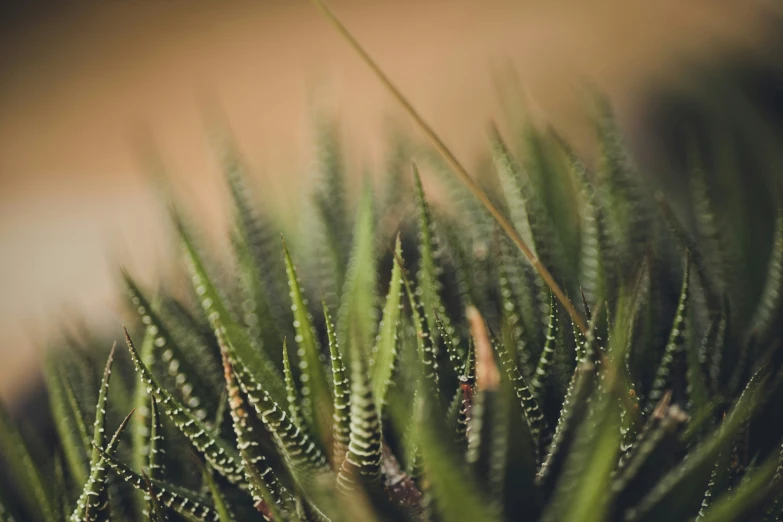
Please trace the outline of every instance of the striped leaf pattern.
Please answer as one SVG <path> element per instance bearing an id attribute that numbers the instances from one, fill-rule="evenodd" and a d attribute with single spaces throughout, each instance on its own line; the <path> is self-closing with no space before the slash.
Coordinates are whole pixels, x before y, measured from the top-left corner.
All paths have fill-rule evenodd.
<path id="1" fill-rule="evenodd" d="M 382 443 L 381 424 L 371 386 L 368 377 L 366 357 L 360 348 L 356 348 L 351 358 L 350 433 L 350 440 L 346 454 L 337 477 L 338 488 L 344 491 L 350 491 L 356 488 L 357 481 L 366 483 L 371 486 L 379 485 L 381 479 Z"/>
<path id="2" fill-rule="evenodd" d="M 77 522 L 83 520 L 93 521 L 109 517 L 99 512 L 105 508 L 106 471 L 98 449 L 104 445 L 104 440 L 107 396 L 111 378 L 111 371 L 114 358 L 115 347 L 112 347 L 106 365 L 100 387 L 95 418 L 93 426 L 92 451 L 90 463 L 90 475 L 78 500 L 76 508 L 71 516 L 71 522 Z M 118 436 L 127 421 L 127 418 L 114 438 Z M 114 446 L 118 443 L 115 439 Z"/>
<path id="3" fill-rule="evenodd" d="M 139 475 L 107 453 L 99 449 L 98 451 L 102 458 L 121 478 L 141 491 L 148 491 L 157 502 L 170 508 L 186 517 L 205 522 L 220 522 L 217 512 L 197 493 L 163 482 L 149 479 L 145 480 L 143 476 Z"/>
<path id="4" fill-rule="evenodd" d="M 234 374 L 226 352 L 224 350 L 223 355 L 224 372 L 234 431 L 237 438 L 238 449 L 242 459 L 243 472 L 257 509 L 263 513 L 261 506 L 277 508 L 290 508 L 293 499 L 284 487 L 279 482 L 259 446 L 258 439 L 263 428 L 259 422 L 251 416 L 247 409 L 247 405 Z"/>
<path id="5" fill-rule="evenodd" d="M 332 453 L 332 459 L 333 467 L 338 468 L 342 466 L 350 441 L 351 389 L 346 370 L 330 316 L 325 303 L 323 303 L 324 313 L 329 344 L 334 390 L 334 408 L 332 432 L 334 441 Z"/>
<path id="6" fill-rule="evenodd" d="M 134 365 L 148 391 L 156 400 L 176 426 L 205 457 L 213 468 L 234 484 L 243 481 L 240 459 L 237 450 L 224 441 L 212 436 L 211 429 L 199 419 L 159 384 L 157 380 L 142 361 L 129 335 L 126 330 L 126 342 Z"/>
<path id="7" fill-rule="evenodd" d="M 257 185 L 262 205 L 255 207 L 243 161 L 229 139 L 217 143 L 234 210 L 227 244 L 233 255 L 194 241 L 196 230 L 180 202 L 171 210 L 190 285 L 169 278 L 158 288 L 142 288 L 123 270 L 129 330 L 141 344 L 138 350 L 127 334 L 129 357 L 105 358 L 106 339 L 77 320 L 57 339 L 67 346 L 48 357 L 44 376 L 49 408 L 24 403 L 0 410 L 0 520 L 147 520 L 388 521 L 675 522 L 679 520 L 777 522 L 783 509 L 779 414 L 783 389 L 781 299 L 783 226 L 776 181 L 764 181 L 758 172 L 778 150 L 765 144 L 762 162 L 729 140 L 689 143 L 684 168 L 692 177 L 653 197 L 658 178 L 639 176 L 605 100 L 598 99 L 596 162 L 586 161 L 554 130 L 515 120 L 490 130 L 490 152 L 471 175 L 410 106 L 405 106 L 435 146 L 434 150 L 404 138 L 383 180 L 367 174 L 361 190 L 350 189 L 351 164 L 340 151 L 336 125 L 322 125 L 315 192 L 287 215 L 263 182 Z M 745 147 L 760 137 L 732 128 Z M 112 438 L 104 433 L 135 407 Z M 52 422 L 53 434 L 40 430 L 39 417 Z M 307 297 L 323 303 L 317 314 Z"/>
<path id="8" fill-rule="evenodd" d="M 285 409 L 281 407 L 245 368 L 237 356 L 233 346 L 220 328 L 218 328 L 218 337 L 228 360 L 233 368 L 233 372 L 242 390 L 253 407 L 258 417 L 275 437 L 285 456 L 293 467 L 312 472 L 325 472 L 327 468 L 326 458 L 317 445 L 304 430 L 294 425 Z"/>

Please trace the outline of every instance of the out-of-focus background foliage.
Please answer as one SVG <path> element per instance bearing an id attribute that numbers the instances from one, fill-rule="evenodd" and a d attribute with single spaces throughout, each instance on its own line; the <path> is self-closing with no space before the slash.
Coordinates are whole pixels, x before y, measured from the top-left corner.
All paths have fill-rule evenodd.
<path id="1" fill-rule="evenodd" d="M 152 282 L 168 268 L 165 220 L 138 159 L 136 143 L 141 128 L 158 143 L 173 183 L 202 223 L 216 234 L 223 229 L 224 188 L 205 130 L 204 107 L 219 104 L 263 190 L 274 192 L 281 208 L 297 205 L 307 184 L 313 107 L 325 104 L 338 119 L 355 172 L 379 162 L 390 121 L 406 123 L 388 95 L 307 1 L 192 2 L 74 3 L 63 5 L 4 3 L 0 10 L 0 333 L 0 396 L 11 399 L 29 388 L 44 345 L 64 326 L 77 333 L 82 319 L 93 325 L 119 321 L 118 264 L 123 263 Z M 629 2 L 617 0 L 358 1 L 334 0 L 333 7 L 418 108 L 469 165 L 483 151 L 488 121 L 500 118 L 498 87 L 511 77 L 522 87 L 531 116 L 551 123 L 586 152 L 591 144 L 590 125 L 585 113 L 585 86 L 609 94 L 638 157 L 655 169 L 670 130 L 676 126 L 678 106 L 655 103 L 683 87 L 710 87 L 710 72 L 725 65 L 766 67 L 779 61 L 775 7 L 768 2 L 690 1 Z"/>

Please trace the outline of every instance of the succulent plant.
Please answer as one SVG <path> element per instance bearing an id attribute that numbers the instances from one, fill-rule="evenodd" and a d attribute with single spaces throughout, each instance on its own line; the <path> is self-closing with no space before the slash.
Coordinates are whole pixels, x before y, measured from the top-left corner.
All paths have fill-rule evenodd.
<path id="1" fill-rule="evenodd" d="M 492 162 L 474 182 L 441 142 L 433 150 L 410 143 L 397 144 L 379 190 L 368 180 L 355 202 L 345 195 L 346 173 L 334 138 L 322 150 L 323 181 L 309 202 L 314 219 L 280 242 L 276 222 L 253 199 L 240 157 L 229 141 L 219 143 L 233 204 L 232 269 L 219 270 L 211 260 L 228 254 L 205 249 L 181 207 L 171 211 L 191 283 L 188 291 L 143 289 L 127 271 L 122 273 L 135 321 L 109 356 L 95 342 L 68 340 L 69 347 L 50 354 L 45 374 L 55 440 L 44 441 L 0 409 L 0 447 L 4 464 L 0 520 L 185 520 L 572 521 L 779 521 L 783 512 L 783 426 L 776 420 L 783 406 L 783 360 L 777 347 L 783 331 L 783 208 L 773 197 L 764 204 L 777 209 L 772 240 L 760 233 L 759 252 L 731 251 L 745 229 L 721 225 L 740 216 L 719 211 L 715 181 L 694 158 L 690 205 L 671 206 L 634 169 L 607 104 L 600 103 L 596 120 L 601 150 L 594 170 L 552 130 L 515 129 L 509 145 L 497 131 L 490 134 Z M 453 207 L 432 207 L 417 167 L 429 175 L 456 169 L 465 185 L 445 175 L 441 188 L 451 195 Z M 766 265 L 763 278 L 748 269 Z M 675 209 L 694 209 L 684 220 Z"/>

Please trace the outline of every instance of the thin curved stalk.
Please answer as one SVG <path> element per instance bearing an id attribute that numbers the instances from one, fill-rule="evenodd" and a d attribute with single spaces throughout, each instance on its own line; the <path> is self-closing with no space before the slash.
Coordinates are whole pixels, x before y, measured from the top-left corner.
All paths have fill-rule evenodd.
<path id="1" fill-rule="evenodd" d="M 531 250 L 513 226 L 493 203 L 472 178 L 469 173 L 434 130 L 424 119 L 397 87 L 340 21 L 323 0 L 312 0 L 334 27 L 379 79 L 384 86 L 414 121 L 461 181 L 482 204 L 519 249 L 563 306 L 583 333 L 587 331 L 586 323 L 548 270 Z"/>

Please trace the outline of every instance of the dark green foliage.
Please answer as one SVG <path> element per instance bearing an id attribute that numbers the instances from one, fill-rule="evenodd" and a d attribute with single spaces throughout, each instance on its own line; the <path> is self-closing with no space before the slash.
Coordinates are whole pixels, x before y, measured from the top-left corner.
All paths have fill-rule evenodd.
<path id="1" fill-rule="evenodd" d="M 13 475 L 14 481 L 22 496 L 19 503 L 25 508 L 25 512 L 31 520 L 52 521 L 56 520 L 53 503 L 54 495 L 44 480 L 41 470 L 36 466 L 29 449 L 20 431 L 13 425 L 7 411 L 0 406 L 0 443 L 3 449 L 3 457 L 5 464 Z"/>
<path id="2" fill-rule="evenodd" d="M 289 507 L 293 500 L 283 486 L 280 484 L 261 449 L 259 441 L 263 436 L 264 430 L 259 420 L 252 417 L 234 374 L 226 350 L 223 354 L 224 370 L 233 426 L 242 460 L 243 471 L 253 500 L 257 507 L 264 504 L 270 512 L 282 507 Z"/>
<path id="3" fill-rule="evenodd" d="M 46 367 L 46 382 L 56 441 L 47 448 L 0 410 L 0 449 L 4 458 L 0 520 L 220 520 L 327 521 L 362 520 L 644 522 L 665 521 L 777 521 L 783 508 L 781 460 L 783 359 L 780 355 L 783 266 L 783 214 L 774 208 L 775 230 L 763 237 L 765 280 L 743 289 L 725 245 L 737 242 L 724 227 L 705 162 L 692 183 L 694 219 L 682 219 L 683 208 L 650 198 L 651 191 L 634 171 L 606 109 L 600 118 L 601 160 L 594 170 L 558 137 L 526 127 L 521 146 L 492 133 L 493 173 L 481 182 L 580 312 L 576 319 L 475 200 L 466 208 L 433 205 L 427 196 L 437 192 L 408 160 L 433 167 L 432 156 L 397 158 L 383 186 L 396 192 L 377 197 L 369 180 L 355 199 L 344 188 L 347 177 L 332 127 L 325 131 L 315 205 L 320 227 L 280 245 L 271 220 L 253 204 L 233 150 L 224 156 L 234 206 L 233 251 L 238 278 L 220 277 L 202 256 L 181 216 L 174 215 L 193 285 L 195 306 L 165 290 L 148 294 L 125 272 L 132 323 L 127 341 L 131 365 L 124 354 L 102 374 L 103 351 L 80 345 L 52 356 Z M 114 426 L 134 407 L 128 432 L 106 440 L 104 426 Z"/>
<path id="4" fill-rule="evenodd" d="M 212 506 L 208 504 L 199 493 L 186 490 L 164 482 L 150 479 L 139 475 L 104 451 L 99 449 L 99 455 L 118 475 L 141 491 L 147 491 L 158 503 L 172 509 L 185 516 L 191 517 L 196 520 L 219 522 L 218 515 Z"/>
<path id="5" fill-rule="evenodd" d="M 155 352 L 159 354 L 157 358 L 167 371 L 167 377 L 177 389 L 182 402 L 188 406 L 199 420 L 208 422 L 209 412 L 214 411 L 216 405 L 214 404 L 215 390 L 210 389 L 210 384 L 199 379 L 198 375 L 189 359 L 185 356 L 184 351 L 170 333 L 168 328 L 133 279 L 123 271 L 123 275 L 128 291 L 131 302 L 136 308 L 142 323 L 147 326 Z M 197 364 L 206 364 L 208 361 L 200 360 Z"/>
<path id="6" fill-rule="evenodd" d="M 682 376 L 677 373 L 684 368 L 684 354 L 687 337 L 688 311 L 690 295 L 689 276 L 690 270 L 688 262 L 686 262 L 679 302 L 676 311 L 670 334 L 654 379 L 647 401 L 647 410 L 651 411 L 664 394 L 665 390 L 676 388 L 678 384 L 683 382 Z M 684 389 L 674 389 L 678 394 L 683 395 Z"/>
<path id="7" fill-rule="evenodd" d="M 328 434 L 331 424 L 331 412 L 332 402 L 330 398 L 331 392 L 327 382 L 324 355 L 314 329 L 311 315 L 307 307 L 307 302 L 303 295 L 297 272 L 287 247 L 283 244 L 286 268 L 289 284 L 294 327 L 296 335 L 295 339 L 299 348 L 297 354 L 299 359 L 300 379 L 302 398 L 302 408 L 307 425 L 316 438 L 324 441 L 328 440 Z"/>
<path id="8" fill-rule="evenodd" d="M 114 348 L 113 346 L 107 361 L 100 387 L 93 428 L 92 451 L 90 462 L 90 475 L 78 500 L 76 508 L 71 516 L 72 521 L 86 520 L 91 521 L 109 518 L 106 514 L 100 512 L 106 509 L 106 485 L 107 476 L 103 460 L 99 452 L 104 444 L 104 438 L 106 415 L 106 403 L 111 377 L 111 371 L 114 358 Z M 112 453 L 118 442 L 118 437 L 127 422 L 127 418 L 106 448 L 108 453 Z"/>
<path id="9" fill-rule="evenodd" d="M 283 261 L 279 253 L 277 231 L 269 222 L 271 216 L 267 215 L 261 216 L 260 209 L 254 208 L 246 176 L 237 153 L 233 148 L 231 143 L 223 143 L 222 147 L 223 151 L 223 164 L 232 197 L 237 232 L 233 235 L 238 267 L 239 283 L 241 294 L 245 300 L 242 304 L 243 315 L 242 319 L 248 330 L 251 339 L 261 344 L 274 346 L 280 342 L 282 332 L 286 332 L 285 295 L 286 284 L 283 278 L 284 270 Z"/>
<path id="10" fill-rule="evenodd" d="M 751 335 L 761 340 L 768 340 L 775 325 L 773 323 L 780 320 L 783 315 L 783 206 L 777 210 L 775 222 L 775 235 L 769 262 L 767 278 L 762 295 L 751 322 Z"/>
<path id="11" fill-rule="evenodd" d="M 398 338 L 400 327 L 400 319 L 402 304 L 402 283 L 401 267 L 398 262 L 402 255 L 400 238 L 398 236 L 395 242 L 395 246 L 392 272 L 389 281 L 389 287 L 382 314 L 378 327 L 378 333 L 372 356 L 372 369 L 373 395 L 378 404 L 379 412 L 383 409 L 395 369 L 398 365 Z M 335 375 L 335 386 L 338 379 Z"/>
<path id="12" fill-rule="evenodd" d="M 53 358 L 46 363 L 45 373 L 50 406 L 66 462 L 70 473 L 77 482 L 84 483 L 87 479 L 89 468 L 88 451 L 90 438 L 84 421 L 85 415 L 76 399 L 76 395 L 60 363 Z"/>

